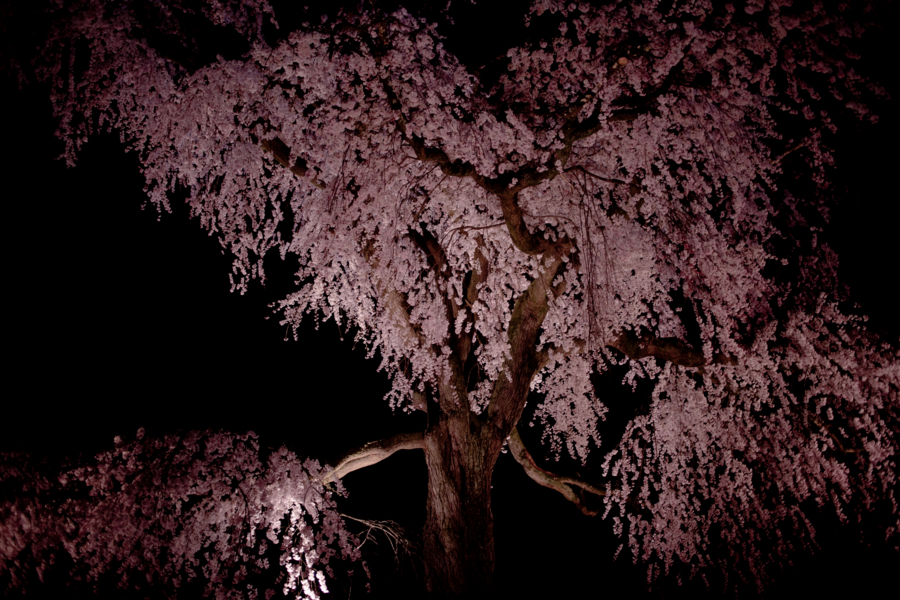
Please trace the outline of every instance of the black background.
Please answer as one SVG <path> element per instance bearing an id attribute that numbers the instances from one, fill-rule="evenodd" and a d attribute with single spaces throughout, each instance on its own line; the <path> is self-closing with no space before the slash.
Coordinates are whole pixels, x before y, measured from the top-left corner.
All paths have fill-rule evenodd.
<path id="1" fill-rule="evenodd" d="M 146 207 L 136 156 L 125 153 L 114 135 L 99 136 L 88 143 L 73 170 L 56 159 L 63 146 L 54 136 L 47 91 L 39 86 L 20 91 L 6 79 L 2 91 L 2 197 L 5 265 L 4 380 L 0 414 L 0 450 L 20 450 L 42 454 L 91 454 L 111 446 L 113 435 L 132 436 L 140 426 L 153 436 L 181 429 L 207 428 L 258 432 L 264 446 L 287 445 L 299 454 L 329 460 L 349 448 L 393 433 L 421 428 L 422 418 L 392 412 L 382 398 L 390 386 L 385 374 L 376 372 L 379 359 L 366 360 L 364 347 L 330 321 L 316 330 L 310 319 L 294 342 L 268 306 L 291 290 L 293 274 L 275 258 L 268 261 L 269 279 L 265 287 L 255 282 L 245 296 L 229 293 L 230 260 L 177 202 L 171 215 Z M 633 566 L 626 552 L 615 563 L 610 559 L 618 543 L 608 522 L 584 517 L 558 494 L 535 485 L 506 454 L 498 463 L 494 478 L 498 595 L 551 593 L 558 597 L 625 592 L 632 597 L 644 596 L 644 569 Z M 896 104 L 881 104 L 879 125 L 842 132 L 838 150 L 843 183 L 858 201 L 838 210 L 828 237 L 841 256 L 841 275 L 874 325 L 896 342 L 900 333 L 896 308 L 898 196 L 894 182 L 898 161 Z M 868 549 L 826 519 L 821 522 L 822 551 L 798 558 L 797 567 L 780 577 L 770 596 L 828 591 L 832 594 L 879 595 L 879 585 L 895 586 L 898 556 L 879 543 Z M 361 518 L 392 519 L 413 529 L 423 522 L 426 476 L 420 453 L 402 451 L 379 465 L 346 476 L 350 496 L 340 504 L 343 511 Z M 391 595 L 412 572 L 394 573 L 384 544 L 372 553 L 375 591 Z M 896 69 L 888 63 L 889 35 L 873 41 L 872 70 L 881 70 L 890 89 L 896 90 Z M 699 590 L 662 585 L 665 597 L 676 597 Z"/>

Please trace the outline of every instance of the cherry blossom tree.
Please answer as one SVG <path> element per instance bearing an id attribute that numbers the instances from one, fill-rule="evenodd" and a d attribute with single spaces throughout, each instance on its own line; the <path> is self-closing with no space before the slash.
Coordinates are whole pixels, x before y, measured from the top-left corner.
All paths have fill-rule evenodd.
<path id="1" fill-rule="evenodd" d="M 875 119 L 866 105 L 885 92 L 854 69 L 859 39 L 873 19 L 871 6 L 857 2 L 834 11 L 780 0 L 573 3 L 536 0 L 526 17 L 531 35 L 483 65 L 466 64 L 449 51 L 440 26 L 452 13 L 427 7 L 420 13 L 372 2 L 332 15 L 301 12 L 296 22 L 263 0 L 232 2 L 58 0 L 51 5 L 43 52 L 18 73 L 52 84 L 52 102 L 70 165 L 92 133 L 114 130 L 140 157 L 148 198 L 161 211 L 170 210 L 170 193 L 184 191 L 192 214 L 233 256 L 232 288 L 243 293 L 252 279 L 265 280 L 264 256 L 274 254 L 297 263 L 297 289 L 277 306 L 285 324 L 296 326 L 305 318 L 351 325 L 393 382 L 385 401 L 395 410 L 425 412 L 427 428 L 357 447 L 328 469 L 285 452 L 264 464 L 252 439 L 209 434 L 126 444 L 65 476 L 5 502 L 0 552 L 14 587 L 22 565 L 38 563 L 60 543 L 89 579 L 109 570 L 177 579 L 201 571 L 216 593 L 229 594 L 267 560 L 208 559 L 232 544 L 264 556 L 267 540 L 282 549 L 283 591 L 313 597 L 326 590 L 329 559 L 358 559 L 328 490 L 344 476 L 404 449 L 422 451 L 429 477 L 423 547 L 427 588 L 436 595 L 457 596 L 490 591 L 494 564 L 491 476 L 500 452 L 508 451 L 535 482 L 557 491 L 588 516 L 605 516 L 651 578 L 672 572 L 736 574 L 761 588 L 796 549 L 814 544 L 813 512 L 826 507 L 848 523 L 880 515 L 884 538 L 896 544 L 900 366 L 896 341 L 879 338 L 847 304 L 837 277 L 837 255 L 820 239 L 834 201 L 832 136 L 840 122 Z M 605 456 L 596 456 L 607 408 L 599 381 L 609 372 L 653 391 Z M 524 425 L 539 426 L 548 453 L 603 463 L 602 481 L 552 472 L 535 460 L 518 430 Z M 41 481 L 15 466 L 5 469 L 4 482 Z M 520 422 L 528 403 L 537 403 L 531 423 Z"/>

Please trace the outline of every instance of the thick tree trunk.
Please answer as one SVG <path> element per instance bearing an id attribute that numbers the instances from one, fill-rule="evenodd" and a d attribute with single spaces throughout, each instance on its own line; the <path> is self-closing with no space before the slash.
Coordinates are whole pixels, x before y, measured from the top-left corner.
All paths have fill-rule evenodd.
<path id="1" fill-rule="evenodd" d="M 429 593 L 438 598 L 470 598 L 487 597 L 492 590 L 494 559 L 493 519 L 491 509 L 491 477 L 502 441 L 485 437 L 485 430 L 467 410 L 450 416 L 445 415 L 425 433 L 424 450 L 429 475 L 426 520 L 423 539 L 426 582 Z"/>

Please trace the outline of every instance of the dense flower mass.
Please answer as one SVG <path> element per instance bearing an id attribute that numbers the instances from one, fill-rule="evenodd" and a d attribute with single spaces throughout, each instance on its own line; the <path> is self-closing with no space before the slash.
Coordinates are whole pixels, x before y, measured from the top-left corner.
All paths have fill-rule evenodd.
<path id="1" fill-rule="evenodd" d="M 49 44 L 33 65 L 36 77 L 53 85 L 53 104 L 69 162 L 95 130 L 116 130 L 141 159 L 149 199 L 165 211 L 172 189 L 187 190 L 191 212 L 234 255 L 234 288 L 264 276 L 262 258 L 271 251 L 299 260 L 298 289 L 280 304 L 286 323 L 297 324 L 305 315 L 351 322 L 394 381 L 387 399 L 394 408 L 464 407 L 468 420 L 489 423 L 500 444 L 511 434 L 532 391 L 543 397 L 535 415 L 551 448 L 585 461 L 601 442 L 598 426 L 608 409 L 590 377 L 614 364 L 628 364 L 626 383 L 652 382 L 652 399 L 605 458 L 605 510 L 633 553 L 658 573 L 684 563 L 692 572 L 736 566 L 762 586 L 770 567 L 789 559 L 791 547 L 811 542 L 806 502 L 833 507 L 843 520 L 879 507 L 892 516 L 887 539 L 896 539 L 900 363 L 897 349 L 868 332 L 863 318 L 842 312 L 836 254 L 817 237 L 828 218 L 832 156 L 827 144 L 837 118 L 872 119 L 864 102 L 884 92 L 854 70 L 854 44 L 864 31 L 867 3 L 842 4 L 836 11 L 783 0 L 574 3 L 535 1 L 527 19 L 543 33 L 477 70 L 448 53 L 437 25 L 406 10 L 364 9 L 282 30 L 266 0 L 125 2 L 61 0 L 52 4 Z M 275 489 L 275 467 L 229 472 L 227 461 L 215 483 L 187 470 L 170 475 L 165 518 L 132 505 L 129 520 L 141 515 L 185 557 L 232 534 L 170 530 L 186 494 L 231 495 L 208 519 L 245 519 L 248 544 L 258 529 L 297 539 L 323 561 L 332 552 L 299 521 L 280 531 L 271 516 L 322 510 Z M 146 453 L 121 446 L 85 481 L 97 491 L 114 488 L 118 471 Z M 240 40 L 246 52 L 229 58 L 203 47 L 205 38 L 189 26 L 203 19 Z M 318 571 L 291 557 L 288 585 L 314 586 Z M 99 550 L 73 538 L 68 548 L 94 570 L 106 566 Z M 267 510 L 247 516 L 229 488 L 236 485 Z M 111 532 L 107 514 L 84 510 L 84 526 Z M 166 573 L 201 568 L 189 559 L 155 564 Z M 124 524 L 111 544 L 134 545 L 134 530 Z M 184 470 L 201 468 L 179 441 Z M 12 560 L 24 546 L 6 543 L 3 560 Z M 710 550 L 716 543 L 734 549 L 727 560 Z M 291 458 L 303 487 L 314 479 Z M 219 436 L 206 442 L 204 453 L 226 442 Z M 213 510 L 213 499 L 191 510 Z"/>
<path id="2" fill-rule="evenodd" d="M 193 432 L 150 440 L 140 429 L 135 440 L 128 443 L 117 437 L 114 450 L 99 454 L 92 463 L 55 470 L 23 456 L 4 456 L 0 468 L 0 485 L 5 496 L 0 499 L 0 561 L 6 589 L 24 589 L 35 571 L 41 580 L 54 563 L 70 558 L 77 567 L 75 578 L 94 583 L 105 573 L 115 573 L 120 586 L 148 584 L 173 593 L 194 581 L 203 581 L 205 595 L 223 598 L 255 597 L 260 590 L 269 599 L 276 591 L 300 598 L 317 598 L 328 591 L 325 575 L 334 576 L 330 562 L 359 560 L 358 541 L 345 529 L 331 493 L 320 483 L 325 472 L 315 460 L 301 460 L 282 447 L 263 461 L 255 435 Z M 280 574 L 273 578 L 270 559 L 278 560 Z M 264 581 L 273 587 L 259 589 Z"/>

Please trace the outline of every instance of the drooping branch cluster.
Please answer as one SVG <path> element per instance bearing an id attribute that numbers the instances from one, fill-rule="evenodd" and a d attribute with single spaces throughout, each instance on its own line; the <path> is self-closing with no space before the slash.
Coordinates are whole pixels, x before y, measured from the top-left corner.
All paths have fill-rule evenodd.
<path id="1" fill-rule="evenodd" d="M 117 438 L 115 449 L 98 455 L 92 464 L 70 466 L 60 471 L 34 470 L 26 457 L 4 456 L 0 469 L 0 569 L 7 592 L 29 590 L 33 572 L 73 578 L 91 586 L 102 577 L 112 577 L 120 588 L 147 583 L 169 598 L 192 582 L 201 582 L 206 596 L 243 597 L 243 589 L 258 593 L 262 581 L 273 590 L 310 600 L 328 592 L 327 581 L 339 561 L 359 561 L 358 541 L 345 529 L 331 493 L 321 485 L 327 473 L 315 460 L 301 461 L 284 447 L 263 459 L 254 433 L 242 436 L 196 432 L 150 440 L 141 429 L 131 443 Z M 74 574 L 53 573 L 53 563 L 64 563 L 64 554 L 77 566 Z"/>

